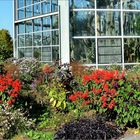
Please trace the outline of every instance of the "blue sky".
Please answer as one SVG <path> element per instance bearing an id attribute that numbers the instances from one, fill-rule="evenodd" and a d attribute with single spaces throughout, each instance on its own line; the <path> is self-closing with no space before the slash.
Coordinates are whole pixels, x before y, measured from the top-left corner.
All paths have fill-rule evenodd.
<path id="1" fill-rule="evenodd" d="M 13 0 L 0 0 L 0 29 L 5 29 L 9 30 L 9 31 L 12 37 L 13 35 Z"/>

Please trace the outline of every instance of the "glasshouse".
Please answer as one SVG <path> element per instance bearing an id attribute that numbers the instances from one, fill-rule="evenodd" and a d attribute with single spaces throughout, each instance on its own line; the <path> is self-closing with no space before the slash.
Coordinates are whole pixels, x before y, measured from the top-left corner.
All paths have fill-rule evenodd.
<path id="1" fill-rule="evenodd" d="M 117 64 L 123 67 L 123 68 L 132 65 L 140 63 L 140 0 L 14 0 L 14 39 L 15 37 L 14 46 L 14 56 L 18 58 L 27 57 L 35 57 L 41 61 L 50 63 L 56 61 L 64 63 L 69 63 L 72 61 L 78 61 L 83 64 L 96 66 L 97 67 L 101 67 L 106 65 Z"/>

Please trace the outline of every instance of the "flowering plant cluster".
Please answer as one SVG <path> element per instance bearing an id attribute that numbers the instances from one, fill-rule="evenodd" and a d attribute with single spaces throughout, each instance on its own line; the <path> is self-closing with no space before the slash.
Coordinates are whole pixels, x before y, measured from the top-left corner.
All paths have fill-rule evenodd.
<path id="1" fill-rule="evenodd" d="M 19 80 L 18 79 L 14 80 L 9 74 L 5 74 L 7 75 L 2 76 L 4 75 L 0 75 L 0 106 L 4 105 L 6 106 L 10 106 L 14 103 L 16 98 L 18 97 L 20 89 L 21 89 L 21 85 Z"/>
<path id="2" fill-rule="evenodd" d="M 114 108 L 116 104 L 114 99 L 115 99 L 116 95 L 117 97 L 118 95 L 117 91 L 119 87 L 119 81 L 124 80 L 125 80 L 124 73 L 125 72 L 119 73 L 119 71 L 117 70 L 110 71 L 104 70 L 95 70 L 94 72 L 93 70 L 91 74 L 84 75 L 82 78 L 82 91 L 77 91 L 73 93 L 73 94 L 69 96 L 69 99 L 73 102 L 77 102 L 75 101 L 81 100 L 82 104 L 82 105 L 86 105 L 91 104 L 99 111 L 101 108 L 105 110 L 108 109 L 112 109 Z"/>

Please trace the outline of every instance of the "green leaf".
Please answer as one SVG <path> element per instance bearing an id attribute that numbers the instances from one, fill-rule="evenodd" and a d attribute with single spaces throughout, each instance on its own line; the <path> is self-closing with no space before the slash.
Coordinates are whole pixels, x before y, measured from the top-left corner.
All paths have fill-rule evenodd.
<path id="1" fill-rule="evenodd" d="M 56 100 L 54 100 L 52 105 L 54 108 L 56 104 Z"/>
<path id="2" fill-rule="evenodd" d="M 54 98 L 52 98 L 51 97 L 50 102 L 53 102 L 54 100 Z"/>
<path id="3" fill-rule="evenodd" d="M 56 107 L 60 107 L 60 106 L 62 102 L 60 101 L 59 100 L 56 106 Z"/>

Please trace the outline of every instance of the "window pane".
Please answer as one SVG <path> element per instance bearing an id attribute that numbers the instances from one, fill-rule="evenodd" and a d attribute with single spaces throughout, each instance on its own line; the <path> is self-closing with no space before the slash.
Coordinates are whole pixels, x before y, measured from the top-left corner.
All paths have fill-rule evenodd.
<path id="1" fill-rule="evenodd" d="M 33 43 L 34 41 L 33 45 L 36 46 L 41 46 L 41 33 L 34 33 L 34 36 Z"/>
<path id="2" fill-rule="evenodd" d="M 43 45 L 50 45 L 51 43 L 51 38 L 50 31 L 46 32 L 43 32 L 43 42 L 42 40 Z"/>
<path id="3" fill-rule="evenodd" d="M 33 51 L 33 57 L 39 60 L 40 62 L 41 60 L 41 48 L 34 48 Z"/>
<path id="4" fill-rule="evenodd" d="M 95 4 L 95 1 L 94 3 L 95 0 L 88 0 L 90 1 L 86 0 L 70 0 L 70 6 L 73 8 L 94 8 Z"/>
<path id="5" fill-rule="evenodd" d="M 33 3 L 37 3 L 41 1 L 42 0 L 33 0 Z"/>
<path id="6" fill-rule="evenodd" d="M 81 61 L 79 62 L 89 64 L 93 63 L 96 63 L 96 56 L 95 43 L 95 39 L 74 39 L 73 41 L 72 39 L 70 51 L 71 59 L 77 61 Z"/>
<path id="7" fill-rule="evenodd" d="M 58 15 L 54 15 L 53 17 L 52 15 L 52 29 L 58 29 Z"/>
<path id="8" fill-rule="evenodd" d="M 52 47 L 52 61 L 54 61 L 54 62 L 59 60 L 59 47 Z"/>
<path id="9" fill-rule="evenodd" d="M 51 12 L 50 7 L 50 0 L 46 0 L 48 1 L 42 2 L 42 9 L 41 7 L 42 11 L 42 14 L 45 14 Z"/>
<path id="10" fill-rule="evenodd" d="M 137 10 L 135 9 L 140 10 L 140 0 L 123 0 L 123 8 L 126 9 L 134 9 Z"/>
<path id="11" fill-rule="evenodd" d="M 26 21 L 26 33 L 32 32 L 33 31 L 32 20 L 28 20 L 30 21 Z"/>
<path id="12" fill-rule="evenodd" d="M 39 18 L 40 19 L 35 19 L 34 22 L 34 31 L 41 31 L 42 29 L 41 23 L 41 19 Z"/>
<path id="13" fill-rule="evenodd" d="M 27 8 L 26 6 L 26 18 L 32 17 L 32 6 L 28 6 Z"/>
<path id="14" fill-rule="evenodd" d="M 32 57 L 32 48 L 25 48 L 24 51 L 24 57 Z"/>
<path id="15" fill-rule="evenodd" d="M 100 9 L 119 9 L 121 4 L 120 1 L 121 0 L 97 0 L 97 8 Z"/>
<path id="16" fill-rule="evenodd" d="M 24 11 L 25 13 L 24 8 L 23 8 L 19 10 L 18 11 L 18 19 L 22 19 L 25 18 L 25 14 Z"/>
<path id="17" fill-rule="evenodd" d="M 98 58 L 99 64 L 103 64 L 114 63 L 121 63 L 122 58 L 121 45 L 121 39 L 98 39 Z"/>
<path id="18" fill-rule="evenodd" d="M 32 0 L 26 0 L 26 6 L 27 6 L 32 4 Z"/>
<path id="19" fill-rule="evenodd" d="M 18 8 L 24 7 L 24 0 L 18 0 Z"/>
<path id="20" fill-rule="evenodd" d="M 19 35 L 21 33 L 25 33 L 25 26 L 24 22 L 20 22 L 22 23 L 19 23 L 19 33 L 18 31 Z"/>
<path id="21" fill-rule="evenodd" d="M 24 48 L 20 48 L 19 50 L 18 48 L 18 58 L 20 58 L 24 57 Z"/>
<path id="22" fill-rule="evenodd" d="M 72 14 L 71 25 L 72 23 L 71 27 L 72 25 L 72 33 L 76 36 L 94 36 L 95 34 L 95 19 L 94 12 L 92 11 L 81 11 L 77 12 L 73 12 Z"/>
<path id="23" fill-rule="evenodd" d="M 124 12 L 123 17 L 124 15 L 123 19 L 124 19 L 123 27 L 124 31 L 124 35 L 140 35 L 140 12 Z"/>
<path id="24" fill-rule="evenodd" d="M 24 35 L 19 35 L 18 38 L 18 47 L 22 47 L 25 46 L 25 40 L 23 39 L 25 39 Z"/>
<path id="25" fill-rule="evenodd" d="M 48 17 L 44 17 L 43 20 L 43 30 L 49 30 L 51 25 L 51 21 L 50 16 Z"/>
<path id="26" fill-rule="evenodd" d="M 43 47 L 42 50 L 42 61 L 51 61 L 52 54 L 51 56 L 52 53 L 51 50 L 51 47 Z"/>
<path id="27" fill-rule="evenodd" d="M 140 38 L 126 38 L 128 39 L 124 39 L 124 59 L 125 63 L 131 63 L 140 62 Z"/>
<path id="28" fill-rule="evenodd" d="M 99 11 L 101 12 L 97 12 L 97 32 L 98 36 L 103 36 L 108 35 L 112 36 L 121 35 L 121 25 L 120 16 L 120 12 L 112 11 L 109 12 L 107 11 L 108 12 L 104 11 L 105 12 Z"/>
<path id="29" fill-rule="evenodd" d="M 58 11 L 58 0 L 52 0 L 52 12 L 54 12 Z"/>
<path id="30" fill-rule="evenodd" d="M 41 14 L 40 7 L 40 2 L 39 4 L 35 4 L 34 7 L 34 16 L 37 16 Z"/>
<path id="31" fill-rule="evenodd" d="M 52 31 L 52 45 L 59 45 L 59 32 L 57 31 Z"/>
<path id="32" fill-rule="evenodd" d="M 32 46 L 32 34 L 26 34 L 25 37 L 25 45 L 28 46 Z"/>

